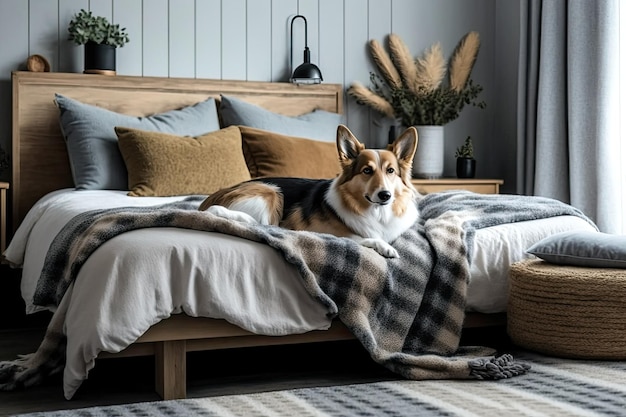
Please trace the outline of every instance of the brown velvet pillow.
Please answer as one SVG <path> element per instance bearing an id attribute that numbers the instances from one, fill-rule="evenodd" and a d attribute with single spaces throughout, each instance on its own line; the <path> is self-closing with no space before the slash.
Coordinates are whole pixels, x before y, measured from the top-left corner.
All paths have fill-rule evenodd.
<path id="1" fill-rule="evenodd" d="M 182 136 L 122 127 L 115 127 L 120 150 L 128 170 L 129 196 L 169 196 L 199 194 L 203 195 L 210 194 L 221 188 L 251 179 L 242 152 L 241 134 L 237 127 L 229 127 L 197 137 Z"/>
<path id="2" fill-rule="evenodd" d="M 297 177 L 319 179 L 335 178 L 341 171 L 336 144 L 333 142 L 326 142 L 296 137 L 287 136 L 264 130 L 243 126 L 239 126 L 242 135 L 243 151 L 250 174 L 253 178 L 257 177 L 274 176 Z"/>

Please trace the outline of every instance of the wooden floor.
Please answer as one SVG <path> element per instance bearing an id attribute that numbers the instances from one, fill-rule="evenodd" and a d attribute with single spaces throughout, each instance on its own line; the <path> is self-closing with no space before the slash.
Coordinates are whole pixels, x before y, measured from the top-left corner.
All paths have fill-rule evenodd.
<path id="1" fill-rule="evenodd" d="M 187 390 L 189 398 L 257 392 L 315 386 L 326 386 L 397 379 L 398 377 L 372 361 L 369 356 L 357 341 L 344 341 L 311 344 L 190 353 L 187 358 L 188 372 Z M 154 365 L 151 357 L 106 359 L 98 360 L 96 365 L 73 399 L 68 401 L 63 398 L 61 375 L 54 377 L 42 385 L 15 392 L 0 392 L 0 416 L 36 411 L 53 410 L 159 400 L 154 390 Z M 43 328 L 0 330 L 0 360 L 14 360 L 16 355 L 35 351 L 43 336 Z M 508 343 L 503 329 L 499 328 L 470 329 L 464 335 L 464 343 L 486 345 L 503 349 Z"/>

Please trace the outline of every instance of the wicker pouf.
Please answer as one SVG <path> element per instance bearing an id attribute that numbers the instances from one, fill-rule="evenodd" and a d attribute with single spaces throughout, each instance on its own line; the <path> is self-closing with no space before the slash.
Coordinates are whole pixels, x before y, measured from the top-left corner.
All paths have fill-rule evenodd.
<path id="1" fill-rule="evenodd" d="M 574 358 L 605 359 L 626 359 L 626 269 L 595 268 L 560 266 L 534 259 L 517 262 L 511 266 L 510 277 L 510 292 L 507 316 L 508 324 L 508 332 L 513 342 L 522 347 L 551 355 Z"/>

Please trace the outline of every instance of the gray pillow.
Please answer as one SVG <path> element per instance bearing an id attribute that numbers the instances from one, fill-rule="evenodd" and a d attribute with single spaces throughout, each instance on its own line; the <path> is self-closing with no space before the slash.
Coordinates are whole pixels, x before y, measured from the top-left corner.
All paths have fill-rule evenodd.
<path id="1" fill-rule="evenodd" d="M 626 268 L 626 235 L 616 235 L 599 232 L 583 231 L 568 231 L 549 236 L 530 247 L 527 252 L 551 263 L 565 265 L 592 267 Z"/>
<path id="2" fill-rule="evenodd" d="M 55 94 L 55 102 L 60 111 L 61 130 L 65 138 L 74 182 L 76 189 L 101 189 L 128 190 L 128 177 L 126 168 L 118 146 L 118 140 L 114 128 L 118 126 L 174 134 L 184 136 L 198 136 L 220 129 L 215 100 L 211 98 L 191 106 L 145 117 L 138 117 L 121 114 L 106 109 L 81 102 L 59 94 Z"/>
<path id="3" fill-rule="evenodd" d="M 219 110 L 224 126 L 241 125 L 269 131 L 289 136 L 293 136 L 330 142 L 336 142 L 337 128 L 339 124 L 345 124 L 344 119 L 341 114 L 318 110 L 295 117 L 285 116 L 233 97 L 222 95 Z"/>

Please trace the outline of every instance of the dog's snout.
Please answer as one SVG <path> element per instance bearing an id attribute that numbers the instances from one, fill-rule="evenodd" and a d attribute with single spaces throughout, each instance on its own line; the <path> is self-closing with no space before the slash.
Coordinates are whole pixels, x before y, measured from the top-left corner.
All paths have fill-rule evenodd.
<path id="1" fill-rule="evenodd" d="M 380 201 L 384 202 L 388 201 L 391 197 L 392 196 L 391 192 L 387 191 L 388 190 L 383 190 L 378 193 L 378 197 L 380 200 Z"/>

